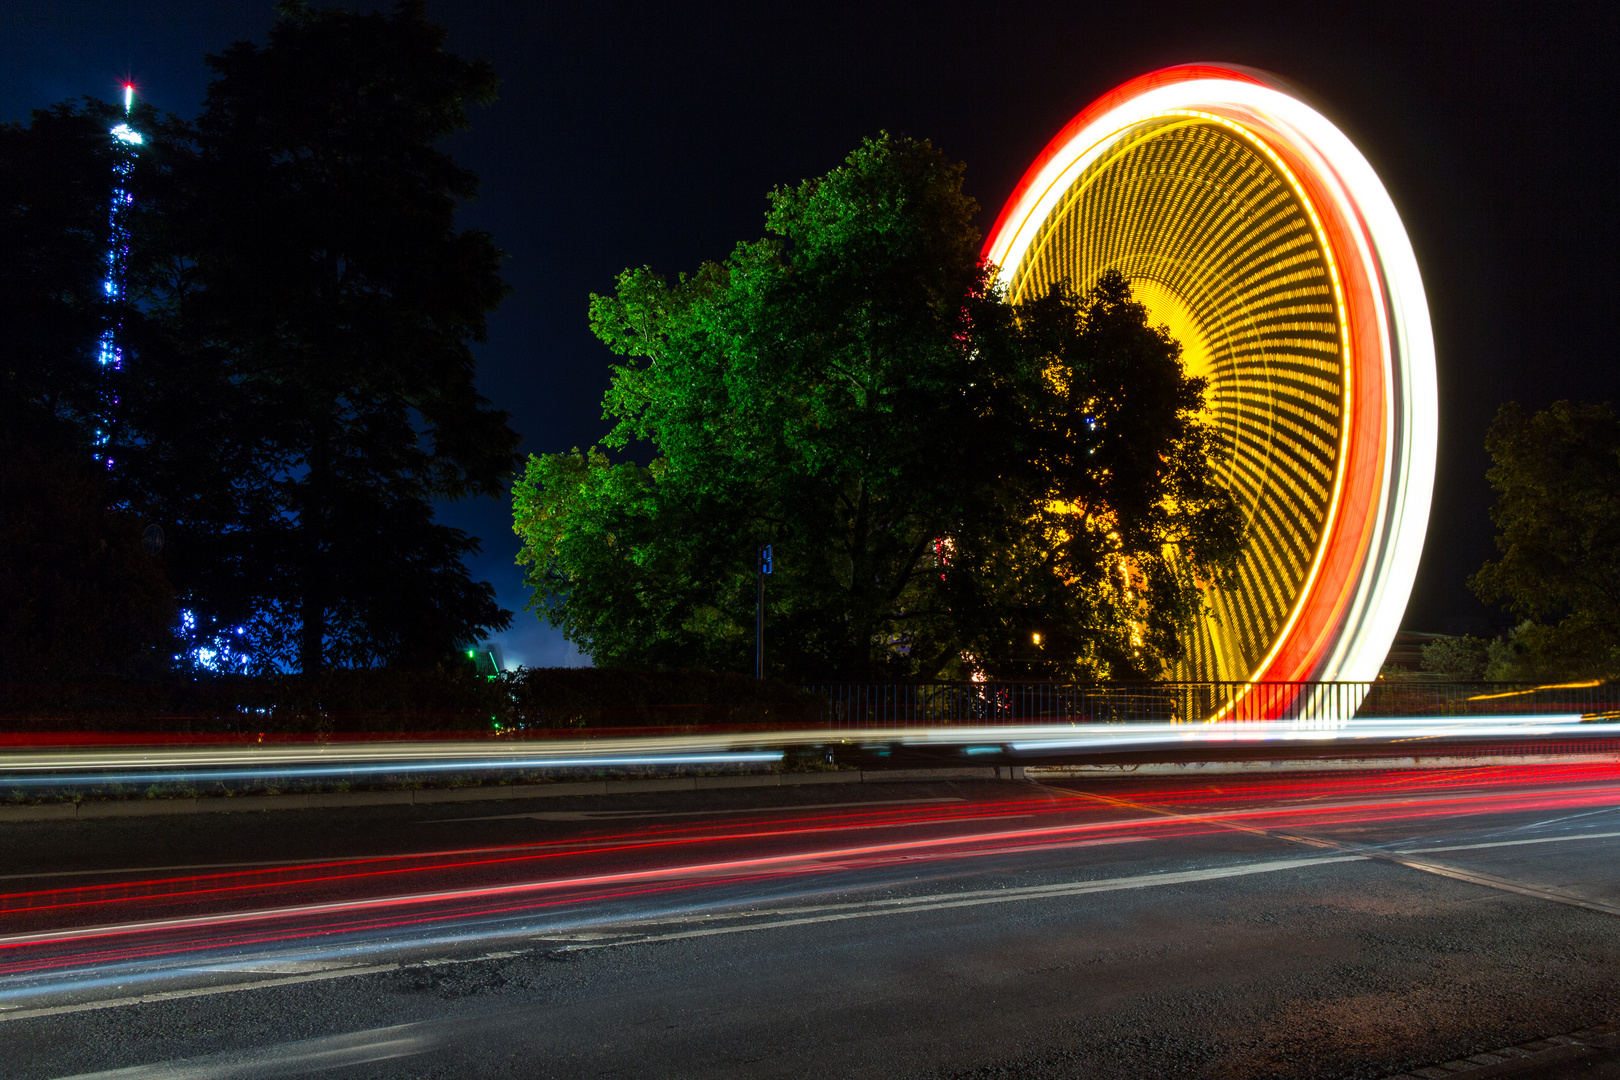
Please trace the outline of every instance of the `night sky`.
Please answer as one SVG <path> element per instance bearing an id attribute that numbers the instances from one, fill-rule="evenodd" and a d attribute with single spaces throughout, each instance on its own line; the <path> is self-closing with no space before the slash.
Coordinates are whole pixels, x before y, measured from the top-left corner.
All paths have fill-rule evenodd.
<path id="1" fill-rule="evenodd" d="M 1441 403 L 1440 458 L 1430 532 L 1406 628 L 1452 632 L 1497 630 L 1505 619 L 1476 603 L 1463 582 L 1492 551 L 1482 436 L 1499 403 L 1512 399 L 1537 408 L 1560 398 L 1614 399 L 1617 395 L 1615 315 L 1620 73 L 1620 7 L 1610 4 L 1448 4 L 1040 3 L 783 5 L 479 2 L 429 3 L 454 52 L 491 59 L 504 81 L 501 95 L 450 148 L 484 183 L 462 220 L 495 234 L 513 290 L 479 352 L 482 392 L 512 414 L 529 453 L 588 445 L 606 430 L 599 411 L 610 357 L 586 329 L 587 294 L 609 290 L 618 270 L 643 263 L 671 273 L 727 254 L 736 241 L 760 235 L 767 189 L 827 172 L 863 137 L 883 129 L 928 138 L 965 163 L 987 228 L 1029 162 L 1071 116 L 1108 88 L 1153 68 L 1202 59 L 1262 67 L 1293 81 L 1348 133 L 1381 174 L 1413 238 L 1435 319 Z M 126 74 L 156 107 L 193 117 L 207 81 L 202 57 L 244 37 L 262 43 L 274 12 L 268 0 L 53 1 L 0 7 L 0 121 L 80 94 L 112 99 Z M 485 540 L 474 569 L 519 616 L 501 640 L 509 663 L 579 663 L 561 637 L 527 614 L 507 505 L 492 500 L 446 506 L 440 515 Z"/>

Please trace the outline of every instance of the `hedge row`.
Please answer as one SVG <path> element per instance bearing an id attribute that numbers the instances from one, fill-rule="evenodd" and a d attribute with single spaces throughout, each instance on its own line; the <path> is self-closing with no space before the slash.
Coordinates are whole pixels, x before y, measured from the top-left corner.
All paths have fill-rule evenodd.
<path id="1" fill-rule="evenodd" d="M 219 676 L 163 682 L 94 678 L 67 684 L 0 685 L 0 731 L 13 733 L 78 731 L 119 732 L 312 734 L 450 731 L 518 732 L 540 729 L 747 724 L 813 724 L 822 719 L 825 701 L 789 684 L 729 673 L 578 668 L 522 668 L 491 678 L 464 668 L 448 666 L 430 670 L 336 670 L 309 675 Z"/>

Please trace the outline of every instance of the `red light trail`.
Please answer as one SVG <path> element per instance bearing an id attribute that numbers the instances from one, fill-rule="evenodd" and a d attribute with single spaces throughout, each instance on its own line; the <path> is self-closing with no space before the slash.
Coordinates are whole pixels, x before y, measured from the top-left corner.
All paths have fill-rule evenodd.
<path id="1" fill-rule="evenodd" d="M 1595 763 L 1386 773 L 1376 777 L 1333 775 L 1200 786 L 1177 782 L 1110 783 L 1102 805 L 1048 791 L 1008 799 L 835 811 L 767 811 L 759 821 L 706 820 L 613 829 L 531 843 L 345 858 L 221 872 L 180 874 L 0 893 L 0 977 L 58 971 L 251 946 L 282 945 L 406 928 L 454 930 L 475 920 L 543 913 L 591 918 L 591 905 L 655 899 L 678 908 L 712 901 L 715 888 L 772 888 L 793 880 L 823 890 L 861 885 L 854 873 L 885 867 L 941 867 L 1000 856 L 1152 842 L 1233 831 L 1263 833 L 1467 819 L 1484 815 L 1620 807 L 1620 764 Z"/>

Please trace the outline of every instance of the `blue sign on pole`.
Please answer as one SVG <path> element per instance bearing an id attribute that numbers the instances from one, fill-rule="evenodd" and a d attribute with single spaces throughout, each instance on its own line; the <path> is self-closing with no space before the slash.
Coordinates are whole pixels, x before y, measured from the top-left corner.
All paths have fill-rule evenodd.
<path id="1" fill-rule="evenodd" d="M 768 575 L 772 573 L 772 568 L 773 558 L 771 545 L 767 545 L 762 548 L 761 555 L 761 573 Z"/>

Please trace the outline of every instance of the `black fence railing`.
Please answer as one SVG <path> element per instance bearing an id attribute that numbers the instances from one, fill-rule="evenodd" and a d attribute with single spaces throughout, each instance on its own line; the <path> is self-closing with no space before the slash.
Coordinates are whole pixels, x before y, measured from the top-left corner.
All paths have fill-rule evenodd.
<path id="1" fill-rule="evenodd" d="M 1437 717 L 1578 714 L 1589 717 L 1620 713 L 1620 683 L 1585 683 L 1548 686 L 1496 683 L 1381 681 L 1366 682 L 1182 682 L 1079 684 L 1033 681 L 820 684 L 805 688 L 827 699 L 826 723 L 839 730 L 929 726 L 1281 720 L 1332 725 L 1355 718 Z"/>

